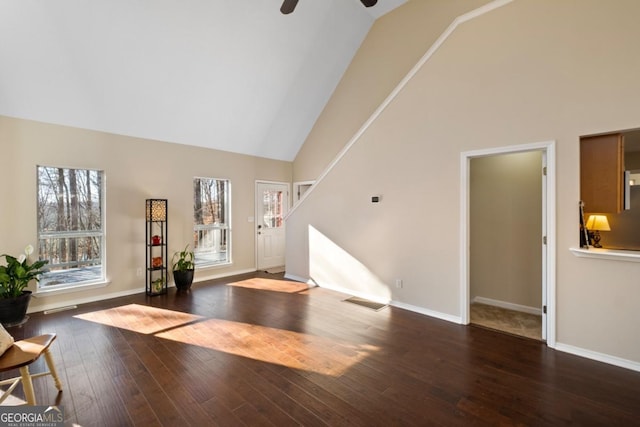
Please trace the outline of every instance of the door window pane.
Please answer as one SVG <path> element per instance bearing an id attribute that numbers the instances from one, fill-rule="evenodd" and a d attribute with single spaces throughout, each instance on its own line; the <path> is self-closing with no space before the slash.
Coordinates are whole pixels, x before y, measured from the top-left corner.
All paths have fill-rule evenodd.
<path id="1" fill-rule="evenodd" d="M 283 192 L 274 190 L 265 190 L 263 193 L 263 226 L 267 228 L 278 228 L 283 226 Z"/>

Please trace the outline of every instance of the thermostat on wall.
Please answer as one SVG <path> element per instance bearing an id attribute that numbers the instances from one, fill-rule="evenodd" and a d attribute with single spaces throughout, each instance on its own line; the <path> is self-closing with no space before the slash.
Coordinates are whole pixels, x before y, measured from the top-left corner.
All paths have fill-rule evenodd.
<path id="1" fill-rule="evenodd" d="M 380 196 L 372 196 L 371 198 L 371 202 L 374 203 L 378 203 L 380 200 Z"/>

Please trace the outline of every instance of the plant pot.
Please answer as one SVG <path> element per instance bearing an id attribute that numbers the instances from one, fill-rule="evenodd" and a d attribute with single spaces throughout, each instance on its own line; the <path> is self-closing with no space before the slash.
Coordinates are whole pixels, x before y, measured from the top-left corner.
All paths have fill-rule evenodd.
<path id="1" fill-rule="evenodd" d="M 186 290 L 190 289 L 193 281 L 194 275 L 194 268 L 189 270 L 181 270 L 183 271 L 175 270 L 173 272 L 174 280 L 177 290 Z"/>
<path id="2" fill-rule="evenodd" d="M 0 323 L 6 327 L 22 324 L 25 319 L 32 292 L 30 291 L 22 291 L 22 295 L 14 298 L 0 298 Z"/>

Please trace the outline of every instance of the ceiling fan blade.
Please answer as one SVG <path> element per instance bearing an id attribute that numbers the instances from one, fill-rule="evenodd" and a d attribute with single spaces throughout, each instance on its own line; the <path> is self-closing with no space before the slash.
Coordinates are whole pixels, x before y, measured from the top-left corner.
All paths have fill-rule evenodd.
<path id="1" fill-rule="evenodd" d="M 370 7 L 374 6 L 377 2 L 377 0 L 361 0 L 362 4 L 366 7 Z"/>
<path id="2" fill-rule="evenodd" d="M 284 0 L 284 1 L 280 9 L 281 13 L 284 14 L 289 14 L 293 12 L 298 2 L 298 0 Z"/>

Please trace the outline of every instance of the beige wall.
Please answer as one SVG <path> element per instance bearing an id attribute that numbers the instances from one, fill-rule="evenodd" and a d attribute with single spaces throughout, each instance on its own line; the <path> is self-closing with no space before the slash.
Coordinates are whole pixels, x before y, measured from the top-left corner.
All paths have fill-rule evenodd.
<path id="1" fill-rule="evenodd" d="M 291 163 L 265 159 L 219 151 L 121 136 L 0 116 L 0 139 L 3 155 L 9 150 L 12 169 L 0 168 L 0 180 L 11 185 L 3 198 L 0 224 L 1 252 L 18 253 L 28 243 L 36 244 L 36 165 L 100 169 L 104 171 L 106 179 L 106 237 L 108 286 L 100 289 L 32 299 L 30 310 L 37 311 L 43 307 L 64 306 L 70 302 L 108 297 L 122 293 L 144 291 L 144 277 L 136 277 L 136 269 L 145 265 L 144 228 L 144 202 L 146 198 L 168 198 L 169 255 L 192 241 L 193 207 L 192 181 L 195 176 L 231 179 L 232 189 L 232 224 L 233 266 L 196 270 L 196 281 L 208 277 L 255 269 L 254 224 L 247 221 L 254 216 L 255 179 L 291 182 Z"/>
<path id="2" fill-rule="evenodd" d="M 14 247 L 16 251 L 8 252 L 13 248 L 6 247 L 7 242 L 15 242 L 15 234 L 16 230 L 14 226 L 15 218 L 19 211 L 14 207 L 28 196 L 20 193 L 15 185 L 15 162 L 12 161 L 15 157 L 16 146 L 10 144 L 6 130 L 0 125 L 0 176 L 3 178 L 0 184 L 0 253 L 19 253 L 23 250 L 25 245 Z M 2 259 L 3 264 L 6 260 Z"/>
<path id="3" fill-rule="evenodd" d="M 294 160 L 293 181 L 315 180 L 334 158 L 432 44 L 457 16 L 489 2 L 489 0 L 411 0 L 403 6 L 380 18 L 374 25 L 349 66 L 332 96 Z"/>
<path id="4" fill-rule="evenodd" d="M 542 156 L 540 151 L 472 158 L 470 166 L 470 290 L 471 299 L 478 297 L 537 309 L 541 309 L 542 291 Z"/>
<path id="5" fill-rule="evenodd" d="M 314 251 L 308 237 L 310 225 L 350 256 L 349 265 L 361 264 L 379 281 L 365 291 L 438 313 L 460 317 L 460 228 L 460 155 L 464 151 L 556 140 L 557 169 L 556 199 L 557 343 L 640 363 L 640 342 L 637 338 L 637 326 L 640 322 L 640 263 L 576 258 L 568 248 L 578 246 L 577 206 L 579 198 L 579 136 L 615 129 L 639 128 L 640 57 L 638 53 L 640 2 L 633 0 L 517 0 L 460 26 L 327 176 L 289 218 L 287 225 L 287 273 L 307 278 L 313 264 L 319 268 L 324 265 L 308 255 Z M 363 290 L 368 284 L 345 272 L 336 281 L 342 288 Z M 382 203 L 374 205 L 368 201 L 371 194 L 383 194 Z M 404 288 L 391 286 L 398 277 L 404 280 Z"/>

